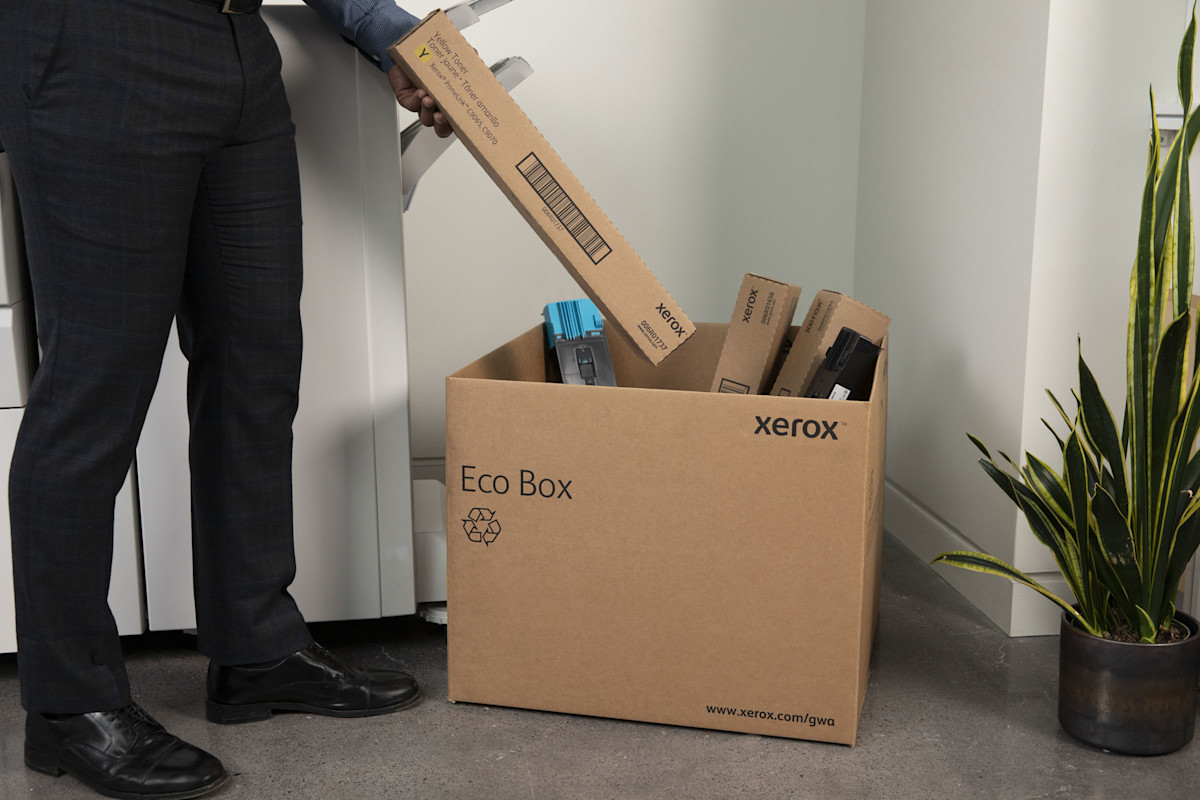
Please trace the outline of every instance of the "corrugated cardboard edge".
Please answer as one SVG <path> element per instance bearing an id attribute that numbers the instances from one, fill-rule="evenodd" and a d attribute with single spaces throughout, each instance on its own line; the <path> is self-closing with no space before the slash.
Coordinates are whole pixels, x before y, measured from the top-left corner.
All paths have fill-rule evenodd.
<path id="1" fill-rule="evenodd" d="M 868 463 L 871 470 L 879 470 L 878 475 L 869 477 L 867 481 L 868 494 L 865 498 L 866 537 L 863 558 L 864 568 L 862 590 L 862 622 L 860 627 L 859 684 L 859 716 L 865 699 L 878 624 L 881 586 L 882 582 L 883 516 L 888 400 L 888 337 L 885 333 L 872 385 L 869 418 L 870 434 Z"/>

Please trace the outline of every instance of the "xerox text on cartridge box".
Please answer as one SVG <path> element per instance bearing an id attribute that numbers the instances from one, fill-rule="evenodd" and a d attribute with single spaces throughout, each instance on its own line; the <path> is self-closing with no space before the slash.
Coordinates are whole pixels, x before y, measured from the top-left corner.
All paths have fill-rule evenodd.
<path id="1" fill-rule="evenodd" d="M 696 328 L 598 205 L 443 12 L 435 11 L 388 50 L 390 54 L 416 84 L 430 94 L 448 118 L 454 132 L 604 315 L 605 319 L 654 365 L 660 363 L 690 338 Z"/>

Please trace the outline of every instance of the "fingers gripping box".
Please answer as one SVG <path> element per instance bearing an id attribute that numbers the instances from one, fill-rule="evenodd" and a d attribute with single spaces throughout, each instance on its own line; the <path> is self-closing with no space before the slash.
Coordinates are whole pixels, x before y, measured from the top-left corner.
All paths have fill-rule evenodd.
<path id="1" fill-rule="evenodd" d="M 618 388 L 546 384 L 544 333 L 536 327 L 447 378 L 448 596 L 449 696 L 450 700 L 853 744 L 866 688 L 879 591 L 887 385 L 886 351 L 882 354 L 868 402 L 713 393 L 709 391 L 728 325 L 700 324 L 690 343 L 658 368 L 644 361 L 621 339 L 610 342 Z"/>
<path id="2" fill-rule="evenodd" d="M 413 81 L 433 97 L 462 142 L 611 323 L 651 363 L 658 364 L 692 336 L 695 327 L 640 258 L 443 12 L 435 11 L 388 50 Z"/>

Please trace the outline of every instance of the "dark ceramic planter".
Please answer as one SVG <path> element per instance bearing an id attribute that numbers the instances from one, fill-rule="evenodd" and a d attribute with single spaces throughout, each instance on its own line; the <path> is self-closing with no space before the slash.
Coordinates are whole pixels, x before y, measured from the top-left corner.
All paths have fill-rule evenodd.
<path id="1" fill-rule="evenodd" d="M 1193 738 L 1196 715 L 1200 661 L 1200 622 L 1185 614 L 1177 613 L 1175 618 L 1189 628 L 1192 634 L 1183 641 L 1167 644 L 1131 644 L 1095 637 L 1073 625 L 1064 613 L 1060 628 L 1059 718 L 1063 729 L 1079 740 L 1104 750 L 1135 755 L 1159 755 L 1179 750 Z"/>

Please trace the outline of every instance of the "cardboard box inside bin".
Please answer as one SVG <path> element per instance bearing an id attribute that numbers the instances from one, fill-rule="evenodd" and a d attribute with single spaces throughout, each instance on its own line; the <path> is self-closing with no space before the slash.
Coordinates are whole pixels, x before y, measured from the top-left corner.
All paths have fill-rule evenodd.
<path id="1" fill-rule="evenodd" d="M 890 317 L 847 295 L 822 289 L 817 294 L 803 320 L 789 332 L 791 343 L 769 394 L 777 396 L 802 397 L 842 327 L 848 327 L 878 345 L 882 345 L 887 334 Z"/>
<path id="2" fill-rule="evenodd" d="M 866 687 L 879 592 L 887 381 L 887 351 L 881 356 L 869 402 L 710 393 L 709 388 L 727 326 L 702 323 L 690 343 L 660 367 L 651 367 L 619 339 L 611 343 L 619 388 L 545 384 L 544 334 L 535 328 L 447 378 L 448 592 L 449 696 L 451 700 L 853 744 Z"/>
<path id="3" fill-rule="evenodd" d="M 741 284 L 710 391 L 739 394 L 763 394 L 771 379 L 785 339 L 791 327 L 792 319 L 802 291 L 800 287 L 747 272 Z"/>

